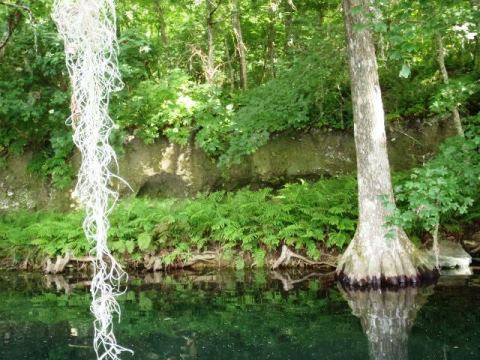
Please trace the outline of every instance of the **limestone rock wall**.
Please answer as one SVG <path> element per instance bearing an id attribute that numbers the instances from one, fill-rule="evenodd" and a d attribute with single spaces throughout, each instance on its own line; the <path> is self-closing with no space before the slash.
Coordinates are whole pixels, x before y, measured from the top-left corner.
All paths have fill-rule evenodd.
<path id="1" fill-rule="evenodd" d="M 352 132 L 329 131 L 314 129 L 309 131 L 274 135 L 268 143 L 251 156 L 245 158 L 241 164 L 233 167 L 224 175 L 213 160 L 193 144 L 182 146 L 170 143 L 164 138 L 151 145 L 145 145 L 141 140 L 135 139 L 125 146 L 125 154 L 119 158 L 120 174 L 129 184 L 132 190 L 123 185 L 119 185 L 122 196 L 133 192 L 139 196 L 165 197 L 169 196 L 180 197 L 192 196 L 199 192 L 223 189 L 232 190 L 248 185 L 254 188 L 265 186 L 278 186 L 296 179 L 313 179 L 351 173 L 355 172 L 355 146 Z M 23 208 L 56 208 L 65 209 L 71 206 L 71 189 L 60 191 L 52 188 L 46 180 L 28 172 L 27 166 L 32 154 L 26 154 L 9 159 L 5 168 L 0 170 L 0 209 Z M 389 156 L 393 170 L 403 170 L 419 165 L 433 155 L 442 141 L 447 137 L 453 135 L 454 131 L 448 120 L 431 120 L 433 121 L 411 122 L 407 126 L 399 124 L 389 124 L 387 129 Z M 78 164 L 79 156 L 74 156 L 72 162 Z"/>

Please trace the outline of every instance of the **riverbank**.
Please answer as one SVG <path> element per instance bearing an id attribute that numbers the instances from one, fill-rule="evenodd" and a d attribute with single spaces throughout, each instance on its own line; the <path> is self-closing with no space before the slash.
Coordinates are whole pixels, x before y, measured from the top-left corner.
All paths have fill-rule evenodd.
<path id="1" fill-rule="evenodd" d="M 199 195 L 192 199 L 164 199 L 130 198 L 121 200 L 110 217 L 109 246 L 115 256 L 128 271 L 145 272 L 184 268 L 234 268 L 239 269 L 256 268 L 309 267 L 330 270 L 335 267 L 337 257 L 348 244 L 354 233 L 357 221 L 356 181 L 354 177 L 340 177 L 310 183 L 304 181 L 286 185 L 278 190 L 267 188 L 255 191 L 246 188 L 235 192 L 217 192 Z M 42 271 L 48 273 L 60 273 L 72 271 L 88 271 L 92 260 L 88 255 L 92 245 L 85 240 L 82 228 L 83 215 L 81 211 L 60 212 L 56 211 L 10 211 L 0 214 L 0 267 L 5 269 Z M 458 241 L 463 233 L 467 233 L 471 250 L 477 248 L 480 242 L 468 233 L 478 232 L 478 226 L 467 231 L 460 219 L 441 229 L 443 236 Z M 414 230 L 409 237 L 418 245 L 430 246 L 428 235 Z M 401 182 L 403 177 L 396 175 L 396 182 Z"/>
<path id="2" fill-rule="evenodd" d="M 335 256 L 347 245 L 355 230 L 357 216 L 356 183 L 354 177 L 342 177 L 313 183 L 303 182 L 289 184 L 278 190 L 267 188 L 256 191 L 245 189 L 234 192 L 217 192 L 199 195 L 193 199 L 164 199 L 132 198 L 121 200 L 110 217 L 109 246 L 115 256 L 129 268 L 143 270 L 156 270 L 200 266 L 233 267 L 238 269 L 256 267 L 303 266 L 335 266 Z M 48 211 L 9 211 L 0 216 L 0 256 L 3 267 L 22 269 L 44 269 L 51 273 L 60 272 L 72 265 L 80 269 L 88 267 L 91 245 L 85 239 L 82 228 L 83 215 L 81 211 L 62 212 Z"/>

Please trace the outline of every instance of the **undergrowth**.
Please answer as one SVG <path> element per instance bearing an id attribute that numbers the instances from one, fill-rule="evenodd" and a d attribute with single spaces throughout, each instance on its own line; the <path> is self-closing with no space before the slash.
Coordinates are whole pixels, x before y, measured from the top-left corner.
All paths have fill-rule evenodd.
<path id="1" fill-rule="evenodd" d="M 257 191 L 243 189 L 236 192 L 217 192 L 200 195 L 193 199 L 179 199 L 155 200 L 143 198 L 133 198 L 122 200 L 111 216 L 110 247 L 118 258 L 132 262 L 140 262 L 144 254 L 163 254 L 163 263 L 169 265 L 180 257 L 187 258 L 193 252 L 220 248 L 226 254 L 238 251 L 251 255 L 258 267 L 263 265 L 267 253 L 273 252 L 284 243 L 314 259 L 319 259 L 322 249 L 344 249 L 355 230 L 357 214 L 356 186 L 354 177 L 343 177 L 336 179 L 319 181 L 315 183 L 302 182 L 288 185 L 277 191 L 268 188 Z M 36 212 L 16 211 L 0 216 L 0 257 L 12 259 L 17 264 L 29 257 L 31 262 L 39 262 L 47 256 L 61 255 L 70 252 L 76 255 L 83 255 L 89 252 L 90 245 L 84 238 L 81 226 L 83 216 L 82 212 L 61 213 L 40 211 Z"/>

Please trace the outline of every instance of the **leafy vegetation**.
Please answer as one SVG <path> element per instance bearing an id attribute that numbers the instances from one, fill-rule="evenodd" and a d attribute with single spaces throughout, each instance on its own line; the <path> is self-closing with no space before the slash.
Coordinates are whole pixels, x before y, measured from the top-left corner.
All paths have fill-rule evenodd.
<path id="1" fill-rule="evenodd" d="M 121 202 L 111 216 L 110 247 L 117 256 L 134 262 L 140 261 L 145 253 L 164 254 L 164 264 L 169 265 L 179 257 L 186 257 L 193 252 L 219 248 L 226 254 L 238 251 L 249 254 L 253 257 L 257 266 L 263 266 L 266 255 L 275 251 L 283 242 L 316 260 L 324 249 L 342 249 L 352 236 L 356 225 L 357 210 L 356 201 L 356 187 L 354 178 L 348 177 L 332 180 L 325 180 L 313 183 L 290 184 L 276 192 L 269 188 L 258 191 L 244 189 L 234 193 L 220 192 L 200 195 L 194 199 L 176 200 L 127 199 Z M 71 251 L 76 255 L 85 255 L 90 248 L 81 228 L 83 214 L 79 212 L 65 213 L 43 212 L 10 212 L 0 217 L 0 254 L 8 256 L 19 262 L 29 257 L 32 262 Z"/>
<path id="2" fill-rule="evenodd" d="M 400 209 L 395 209 L 390 221 L 393 224 L 399 225 L 409 229 L 421 228 L 431 233 L 436 238 L 439 224 L 454 225 L 461 220 L 467 223 L 477 219 L 480 214 L 478 189 L 480 185 L 480 142 L 479 123 L 480 117 L 476 116 L 469 119 L 465 138 L 459 137 L 451 138 L 442 145 L 437 156 L 422 167 L 414 170 L 409 179 L 396 187 L 397 201 Z M 386 206 L 391 206 L 387 202 Z"/>

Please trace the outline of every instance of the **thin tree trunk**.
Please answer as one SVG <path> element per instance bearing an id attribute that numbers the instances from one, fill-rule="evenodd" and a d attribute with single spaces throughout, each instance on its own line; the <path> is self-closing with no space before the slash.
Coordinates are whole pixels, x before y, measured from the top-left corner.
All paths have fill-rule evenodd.
<path id="1" fill-rule="evenodd" d="M 442 76 L 444 84 L 449 84 L 449 77 L 448 72 L 445 65 L 445 55 L 444 51 L 443 38 L 441 34 L 438 31 L 435 35 L 437 55 L 437 60 Z M 459 113 L 457 105 L 451 108 L 454 125 L 458 135 L 464 136 L 464 133 Z"/>
<path id="2" fill-rule="evenodd" d="M 276 39 L 276 14 L 278 10 L 278 4 L 275 0 L 270 3 L 269 16 L 269 22 L 267 28 L 267 38 L 266 49 L 267 61 L 270 66 L 270 73 L 272 78 L 276 78 L 276 47 L 275 43 Z"/>
<path id="3" fill-rule="evenodd" d="M 474 59 L 474 69 L 479 75 L 480 73 L 480 16 L 477 21 L 476 28 L 477 26 L 477 33 L 475 46 Z M 478 12 L 480 12 L 480 0 L 472 0 L 472 6 L 477 9 L 474 9 Z"/>
<path id="4" fill-rule="evenodd" d="M 226 61 L 229 73 L 230 81 L 229 80 L 232 91 L 235 87 L 235 73 L 232 64 L 232 58 L 230 54 L 229 45 L 226 37 L 225 40 L 225 53 Z"/>
<path id="5" fill-rule="evenodd" d="M 15 30 L 18 26 L 19 25 L 22 18 L 22 14 L 20 10 L 13 10 L 8 16 L 6 22 L 7 22 L 6 26 L 6 30 L 5 32 L 0 39 L 0 51 L 2 51 L 5 47 L 9 41 Z"/>
<path id="6" fill-rule="evenodd" d="M 168 44 L 168 38 L 166 29 L 166 25 L 164 13 L 161 2 L 161 0 L 156 0 L 155 5 L 158 17 L 158 26 L 159 38 L 164 46 Z"/>
<path id="7" fill-rule="evenodd" d="M 288 2 L 284 2 L 284 27 L 285 31 L 284 50 L 284 54 L 286 58 L 290 58 L 292 54 L 292 50 L 294 45 L 293 19 L 293 13 L 294 9 L 292 7 Z"/>
<path id="8" fill-rule="evenodd" d="M 214 8 L 211 0 L 206 0 L 207 10 L 207 59 L 206 63 L 205 74 L 206 80 L 208 84 L 213 84 L 215 80 L 216 67 L 215 66 L 215 59 L 214 28 L 214 13 L 217 8 Z"/>
<path id="9" fill-rule="evenodd" d="M 427 264 L 427 259 L 418 253 L 401 228 L 395 227 L 387 228 L 385 225 L 390 214 L 382 202 L 386 200 L 394 204 L 394 200 L 387 149 L 384 119 L 384 112 L 379 83 L 375 50 L 371 33 L 368 28 L 358 29 L 359 25 L 368 23 L 369 0 L 343 0 L 343 5 L 350 65 L 350 70 L 357 166 L 359 213 L 359 220 L 355 235 L 347 249 L 340 259 L 337 271 L 340 280 L 353 286 L 377 286 L 383 283 L 394 285 L 418 282 L 420 275 L 416 268 Z M 363 10 L 351 12 L 354 7 Z"/>
<path id="10" fill-rule="evenodd" d="M 242 32 L 240 16 L 240 11 L 238 3 L 238 0 L 232 0 L 231 4 L 232 6 L 232 26 L 236 41 L 237 51 L 239 56 L 240 66 L 240 78 L 242 89 L 246 90 L 248 86 L 247 70 L 246 51 L 246 47 L 244 43 Z"/>

